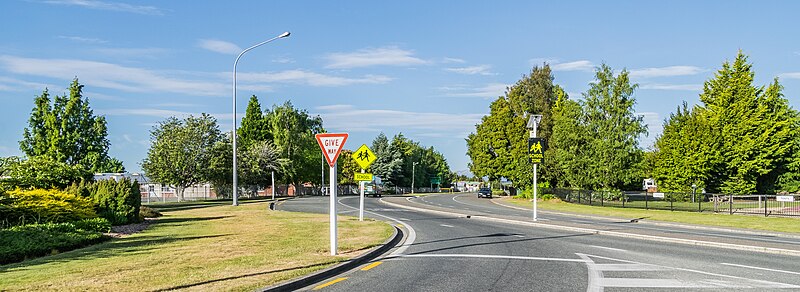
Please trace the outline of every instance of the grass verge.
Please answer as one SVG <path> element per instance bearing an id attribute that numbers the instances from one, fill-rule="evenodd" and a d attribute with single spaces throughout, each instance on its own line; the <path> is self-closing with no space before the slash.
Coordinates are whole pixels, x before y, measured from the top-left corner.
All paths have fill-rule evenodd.
<path id="1" fill-rule="evenodd" d="M 800 234 L 800 220 L 795 218 L 754 216 L 750 215 L 740 215 L 718 214 L 706 212 L 701 213 L 695 212 L 659 210 L 652 210 L 591 206 L 568 203 L 556 200 L 540 201 L 537 206 L 543 210 L 614 217 L 630 219 L 635 218 L 644 218 L 648 220 L 691 224 L 711 226 L 782 232 Z M 531 207 L 531 201 L 526 199 L 503 198 L 504 202 L 523 207 Z"/>
<path id="2" fill-rule="evenodd" d="M 237 207 L 219 206 L 167 212 L 148 229 L 140 233 L 81 249 L 15 264 L 0 266 L 0 290 L 69 290 L 144 291 L 181 289 L 198 290 L 220 290 L 249 291 L 326 268 L 346 260 L 384 242 L 393 232 L 392 227 L 384 222 L 368 220 L 361 222 L 351 217 L 339 217 L 339 256 L 329 256 L 328 215 L 269 211 L 266 203 L 252 203 Z"/>

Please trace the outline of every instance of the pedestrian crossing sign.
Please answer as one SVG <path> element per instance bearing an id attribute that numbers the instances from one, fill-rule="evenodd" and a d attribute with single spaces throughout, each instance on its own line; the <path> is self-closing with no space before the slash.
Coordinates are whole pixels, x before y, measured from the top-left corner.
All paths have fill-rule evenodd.
<path id="1" fill-rule="evenodd" d="M 359 166 L 363 169 L 367 169 L 377 158 L 375 154 L 370 150 L 366 144 L 361 145 L 354 153 L 353 151 L 352 157 Z"/>

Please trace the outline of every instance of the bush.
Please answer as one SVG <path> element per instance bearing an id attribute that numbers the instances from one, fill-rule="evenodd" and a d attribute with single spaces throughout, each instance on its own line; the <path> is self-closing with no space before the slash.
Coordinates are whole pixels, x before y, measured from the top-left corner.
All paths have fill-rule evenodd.
<path id="1" fill-rule="evenodd" d="M 92 174 L 79 165 L 69 165 L 46 156 L 36 156 L 25 160 L 13 163 L 5 167 L 5 173 L 9 178 L 2 182 L 13 188 L 19 188 L 58 189 L 62 189 L 76 182 L 92 180 Z"/>
<path id="2" fill-rule="evenodd" d="M 72 223 L 76 229 L 87 231 L 91 231 L 105 233 L 111 232 L 112 225 L 107 219 L 103 218 L 93 218 L 72 222 Z"/>
<path id="3" fill-rule="evenodd" d="M 141 197 L 140 188 L 138 182 L 126 178 L 118 181 L 112 180 L 104 180 L 96 182 L 89 187 L 89 191 L 94 202 L 99 216 L 107 219 L 114 225 L 121 225 L 138 222 L 141 204 Z"/>
<path id="4" fill-rule="evenodd" d="M 79 229 L 72 223 L 47 223 L 43 224 L 33 224 L 13 227 L 8 229 L 0 230 L 0 264 L 5 264 L 22 261 L 30 258 L 53 254 L 82 247 L 100 242 L 108 238 L 98 232 Z"/>
<path id="5" fill-rule="evenodd" d="M 145 206 L 141 206 L 140 209 L 139 213 L 141 218 L 155 218 L 160 217 L 163 215 L 161 213 L 149 207 Z"/>
<path id="6" fill-rule="evenodd" d="M 504 191 L 500 189 L 496 189 L 492 190 L 492 196 L 504 196 L 506 194 L 505 191 Z"/>
<path id="7" fill-rule="evenodd" d="M 97 217 L 93 204 L 89 199 L 55 190 L 33 189 L 35 190 L 16 190 L 8 192 L 4 195 L 0 195 L 0 199 L 2 206 L 0 206 L 0 215 L 5 216 L 1 218 L 4 226 L 11 226 L 35 223 L 54 223 L 75 221 Z"/>

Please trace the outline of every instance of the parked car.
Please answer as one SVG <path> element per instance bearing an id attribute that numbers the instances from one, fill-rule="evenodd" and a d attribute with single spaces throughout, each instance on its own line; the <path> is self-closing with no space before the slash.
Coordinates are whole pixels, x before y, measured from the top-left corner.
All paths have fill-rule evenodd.
<path id="1" fill-rule="evenodd" d="M 492 198 L 492 190 L 489 188 L 480 188 L 478 192 L 478 198 L 486 197 L 487 198 Z"/>

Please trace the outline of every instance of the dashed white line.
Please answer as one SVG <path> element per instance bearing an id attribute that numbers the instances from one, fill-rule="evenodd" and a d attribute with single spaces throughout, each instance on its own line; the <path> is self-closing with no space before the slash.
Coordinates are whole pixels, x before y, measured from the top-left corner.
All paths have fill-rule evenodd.
<path id="1" fill-rule="evenodd" d="M 454 226 L 446 224 L 440 224 L 440 226 L 445 227 L 454 228 Z"/>
<path id="2" fill-rule="evenodd" d="M 735 264 L 725 263 L 721 263 L 721 265 L 733 266 L 738 267 L 753 269 L 769 271 L 785 273 L 791 274 L 800 275 L 800 272 L 787 271 L 783 270 L 767 268 L 760 267 L 750 266 Z"/>
<path id="3" fill-rule="evenodd" d="M 591 247 L 597 248 L 610 250 L 622 252 L 627 252 L 627 250 L 615 248 L 600 246 L 592 245 L 588 245 Z"/>

